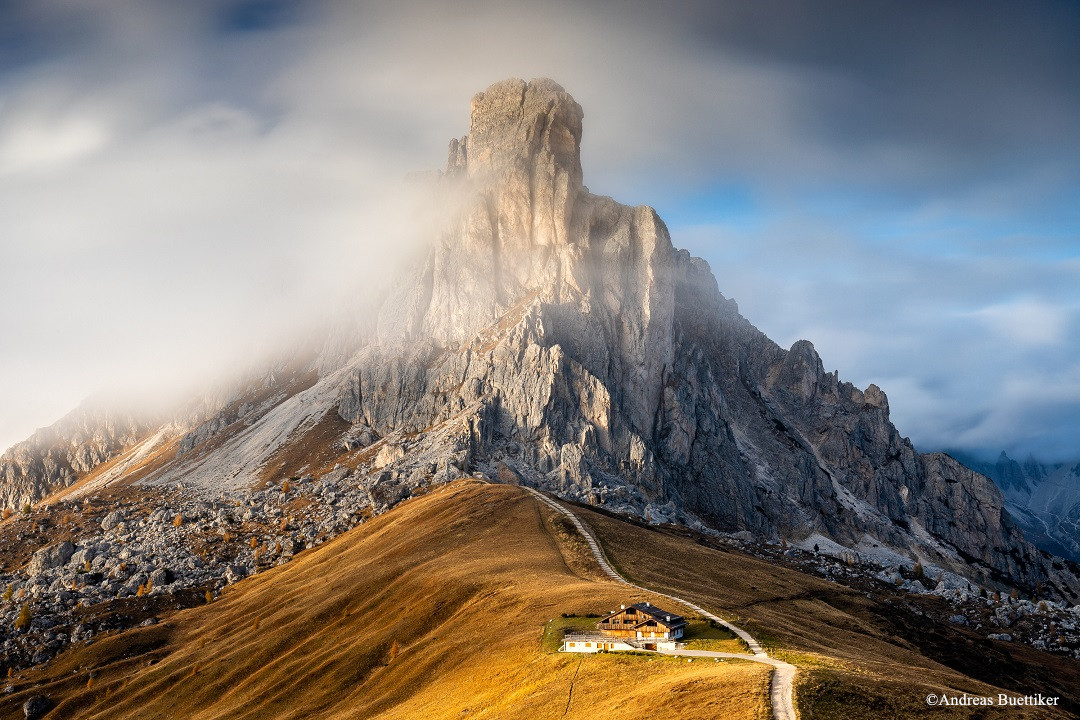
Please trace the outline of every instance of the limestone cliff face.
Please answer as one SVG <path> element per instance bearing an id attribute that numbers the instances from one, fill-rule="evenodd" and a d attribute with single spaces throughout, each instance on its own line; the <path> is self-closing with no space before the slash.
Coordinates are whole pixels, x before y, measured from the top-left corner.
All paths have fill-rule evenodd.
<path id="1" fill-rule="evenodd" d="M 1044 562 L 1013 525 L 993 484 L 942 455 L 920 456 L 890 422 L 886 395 L 874 385 L 863 391 L 827 373 L 809 341 L 783 351 L 738 314 L 737 304 L 720 294 L 707 263 L 673 247 L 665 225 L 650 207 L 626 207 L 584 189 L 579 156 L 583 110 L 551 80 L 507 80 L 474 97 L 469 136 L 452 142 L 441 190 L 458 199 L 423 265 L 385 306 L 380 317 L 380 341 L 362 351 L 339 405 L 341 417 L 386 437 L 407 432 L 425 459 L 438 455 L 436 444 L 453 437 L 455 463 L 499 478 L 547 487 L 570 497 L 665 519 L 798 540 L 817 533 L 852 547 L 882 545 L 982 578 L 1009 576 L 1029 583 L 1046 577 Z M 394 466 L 401 477 L 409 474 L 407 454 Z"/>
<path id="2" fill-rule="evenodd" d="M 1075 460 L 1068 462 L 1043 463 L 1030 456 L 1022 463 L 1011 458 L 1003 451 L 994 461 L 987 461 L 960 451 L 949 452 L 967 467 L 993 480 L 1004 494 L 1007 509 L 1023 530 L 1025 537 L 1043 550 L 1080 563 L 1080 463 Z"/>
<path id="3" fill-rule="evenodd" d="M 18 509 L 74 482 L 77 478 L 113 458 L 125 448 L 135 443 L 154 426 L 153 421 L 129 412 L 118 411 L 94 402 L 87 402 L 52 426 L 37 431 L 29 439 L 10 448 L 0 458 L 0 507 Z"/>
<path id="4" fill-rule="evenodd" d="M 675 254 L 666 228 L 651 208 L 630 208 L 590 194 L 583 188 L 579 154 L 582 108 L 555 82 L 510 80 L 497 84 L 473 98 L 470 135 L 452 144 L 445 180 L 458 186 L 457 196 L 463 196 L 414 283 L 405 284 L 380 315 L 380 337 L 384 345 L 428 340 L 442 347 L 465 346 L 483 330 L 536 307 L 544 314 L 544 345 L 566 345 L 584 367 L 615 381 L 635 429 L 651 434 L 665 367 L 670 366 Z"/>

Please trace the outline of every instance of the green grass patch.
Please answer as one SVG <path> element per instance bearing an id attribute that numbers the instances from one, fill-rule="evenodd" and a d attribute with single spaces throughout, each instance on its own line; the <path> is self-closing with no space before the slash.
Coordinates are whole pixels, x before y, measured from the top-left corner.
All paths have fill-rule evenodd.
<path id="1" fill-rule="evenodd" d="M 739 653 L 749 653 L 749 647 L 732 632 L 723 626 L 703 618 L 688 619 L 688 625 L 680 642 L 685 643 L 686 649 Z"/>
<path id="2" fill-rule="evenodd" d="M 541 649 L 545 652 L 553 653 L 559 651 L 564 636 L 568 633 L 580 633 L 597 632 L 596 627 L 599 618 L 577 617 L 559 617 L 545 624 L 541 642 Z"/>

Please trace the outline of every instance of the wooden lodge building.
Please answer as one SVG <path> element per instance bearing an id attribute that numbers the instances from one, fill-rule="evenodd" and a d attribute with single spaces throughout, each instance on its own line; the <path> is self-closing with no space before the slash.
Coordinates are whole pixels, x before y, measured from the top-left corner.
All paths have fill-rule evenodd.
<path id="1" fill-rule="evenodd" d="M 654 639 L 677 640 L 683 636 L 687 623 L 683 617 L 663 610 L 647 602 L 624 606 L 603 618 L 597 623 L 597 629 L 604 635 L 612 637 L 638 639 Z"/>
<path id="2" fill-rule="evenodd" d="M 578 652 L 591 653 L 609 651 L 627 651 L 642 650 L 653 651 L 677 648 L 676 641 L 683 636 L 687 623 L 683 617 L 663 610 L 647 602 L 624 606 L 604 617 L 596 624 L 598 633 L 566 635 L 561 648 L 562 652 Z"/>

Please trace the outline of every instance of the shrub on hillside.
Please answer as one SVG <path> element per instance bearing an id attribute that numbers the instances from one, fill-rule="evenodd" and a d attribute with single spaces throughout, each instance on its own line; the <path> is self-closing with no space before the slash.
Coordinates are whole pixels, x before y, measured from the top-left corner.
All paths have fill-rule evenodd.
<path id="1" fill-rule="evenodd" d="M 29 628 L 31 621 L 31 614 L 28 603 L 24 603 L 14 624 L 14 628 L 17 630 L 24 630 Z"/>

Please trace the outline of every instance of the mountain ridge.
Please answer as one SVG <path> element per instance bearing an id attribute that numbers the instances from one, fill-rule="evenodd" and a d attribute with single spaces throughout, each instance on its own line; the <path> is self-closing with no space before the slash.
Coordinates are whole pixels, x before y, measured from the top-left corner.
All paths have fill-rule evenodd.
<path id="1" fill-rule="evenodd" d="M 328 365 L 315 358 L 296 372 L 315 371 L 314 383 L 240 416 L 247 390 L 173 432 L 188 438 L 177 458 L 140 482 L 188 484 L 194 492 L 217 493 L 264 481 L 273 457 L 306 446 L 326 451 L 326 467 L 299 467 L 300 472 L 329 472 L 336 465 L 375 489 L 378 513 L 422 488 L 475 473 L 503 482 L 529 484 L 574 499 L 663 522 L 795 542 L 824 537 L 856 552 L 942 568 L 979 584 L 1039 584 L 1075 603 L 1080 581 L 1025 541 L 994 484 L 944 454 L 920 455 L 890 422 L 887 396 L 874 384 L 862 390 L 824 371 L 820 357 L 808 340 L 783 350 L 755 328 L 720 291 L 707 263 L 673 247 L 667 227 L 652 208 L 623 206 L 584 187 L 580 159 L 583 110 L 557 82 L 512 80 L 497 83 L 473 98 L 469 135 L 450 142 L 447 167 L 428 181 L 441 204 L 439 225 L 427 255 L 381 306 L 375 337 L 349 359 Z M 348 425 L 314 437 L 335 415 Z"/>
<path id="2" fill-rule="evenodd" d="M 707 263 L 673 247 L 666 228 L 650 207 L 629 208 L 577 186 L 570 213 L 526 212 L 539 177 L 557 184 L 540 192 L 545 204 L 577 177 L 578 162 L 534 142 L 549 135 L 578 138 L 578 106 L 550 81 L 508 81 L 492 86 L 473 101 L 473 124 L 482 140 L 454 141 L 443 181 L 470 184 L 469 201 L 453 218 L 400 302 L 388 304 L 379 328 L 410 328 L 404 336 L 433 343 L 422 351 L 375 345 L 359 364 L 340 406 L 341 416 L 385 436 L 404 427 L 419 433 L 472 404 L 472 459 L 496 472 L 579 499 L 672 520 L 795 539 L 818 531 L 849 546 L 878 542 L 897 548 L 916 548 L 929 561 L 958 571 L 975 562 L 987 575 L 1025 576 L 1044 561 L 1004 513 L 997 488 L 944 455 L 920 456 L 889 422 L 887 396 L 873 385 L 862 391 L 825 372 L 812 344 L 801 340 L 785 352 L 756 330 L 719 291 Z M 484 107 L 517 107 L 502 135 L 493 132 Z M 527 148 L 509 156 L 495 184 L 486 184 L 487 162 L 508 147 Z M 483 159 L 480 172 L 468 167 L 476 153 Z"/>

